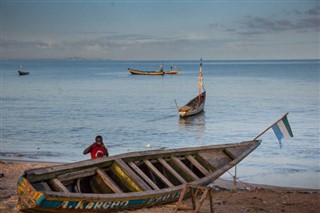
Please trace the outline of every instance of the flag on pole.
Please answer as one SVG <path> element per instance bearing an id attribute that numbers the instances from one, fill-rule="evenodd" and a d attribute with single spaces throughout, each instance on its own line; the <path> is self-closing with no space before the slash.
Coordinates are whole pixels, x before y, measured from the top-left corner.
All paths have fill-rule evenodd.
<path id="1" fill-rule="evenodd" d="M 272 128 L 281 146 L 281 141 L 283 138 L 288 139 L 291 137 L 293 137 L 293 134 L 289 123 L 286 114 L 284 117 L 273 125 Z"/>

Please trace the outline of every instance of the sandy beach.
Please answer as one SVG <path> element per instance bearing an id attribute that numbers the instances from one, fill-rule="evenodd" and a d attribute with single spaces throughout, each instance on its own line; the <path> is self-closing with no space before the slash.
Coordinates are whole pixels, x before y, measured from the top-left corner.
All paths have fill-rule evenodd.
<path id="1" fill-rule="evenodd" d="M 307 212 L 309 213 L 316 212 L 320 209 L 320 190 L 314 189 L 303 189 L 250 184 L 246 183 L 239 183 L 235 186 L 233 182 L 220 179 L 214 182 L 216 187 L 212 194 L 213 200 L 213 206 L 214 212 L 226 213 L 251 212 L 288 212 L 292 213 Z M 0 173 L 4 175 L 0 179 L 0 212 L 9 213 L 13 213 L 21 212 L 16 209 L 17 201 L 16 184 L 23 171 L 30 169 L 53 165 L 55 163 L 37 162 L 7 161 L 2 160 L 0 163 Z M 175 209 L 176 203 L 172 203 L 166 205 L 144 209 L 128 211 L 122 211 L 125 212 L 145 213 L 150 212 L 158 213 L 171 212 Z M 200 212 L 210 212 L 209 200 L 205 200 L 204 204 L 200 207 Z M 185 199 L 180 207 L 187 208 L 192 207 L 191 199 Z M 193 212 L 191 209 L 189 210 L 180 210 L 177 212 Z"/>

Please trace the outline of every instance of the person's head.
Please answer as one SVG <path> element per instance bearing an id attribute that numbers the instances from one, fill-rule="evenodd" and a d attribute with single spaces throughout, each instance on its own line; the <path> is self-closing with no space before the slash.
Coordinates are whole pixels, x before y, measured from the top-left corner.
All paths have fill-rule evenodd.
<path id="1" fill-rule="evenodd" d="M 97 135 L 99 136 L 96 136 L 95 140 L 96 144 L 101 145 L 103 144 L 103 139 L 101 135 Z"/>

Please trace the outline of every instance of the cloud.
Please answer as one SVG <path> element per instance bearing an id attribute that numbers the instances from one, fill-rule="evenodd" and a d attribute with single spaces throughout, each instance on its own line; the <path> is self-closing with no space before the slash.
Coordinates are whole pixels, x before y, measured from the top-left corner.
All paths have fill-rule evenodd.
<path id="1" fill-rule="evenodd" d="M 294 30 L 293 31 L 299 32 L 314 31 L 319 32 L 320 30 L 319 25 L 320 27 L 320 6 L 316 6 L 306 11 L 300 11 L 294 10 L 290 12 L 291 14 L 300 15 L 296 16 L 290 17 L 286 19 L 278 19 L 274 17 L 270 17 L 248 16 L 243 17 L 240 22 L 240 27 L 235 32 L 241 35 L 257 35 L 271 33 L 275 33 Z"/>
<path id="2" fill-rule="evenodd" d="M 39 48 L 48 48 L 52 47 L 53 43 L 54 42 L 47 42 L 39 40 L 29 41 L 24 41 L 12 40 L 1 38 L 0 37 L 1 46 L 4 48 L 28 48 L 32 47 Z"/>
<path id="3" fill-rule="evenodd" d="M 306 11 L 305 10 L 305 14 L 316 16 L 319 16 L 320 14 L 320 5 L 319 4 L 314 7 Z"/>

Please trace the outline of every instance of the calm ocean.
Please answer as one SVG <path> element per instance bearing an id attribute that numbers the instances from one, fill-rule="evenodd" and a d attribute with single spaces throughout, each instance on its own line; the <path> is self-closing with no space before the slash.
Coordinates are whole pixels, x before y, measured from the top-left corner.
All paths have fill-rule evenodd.
<path id="1" fill-rule="evenodd" d="M 319 110 L 320 60 L 284 61 L 203 61 L 204 86 L 207 92 L 207 99 L 204 114 L 185 120 L 179 119 L 174 99 L 181 106 L 197 95 L 198 90 L 197 86 L 199 61 L 164 61 L 164 67 L 177 66 L 183 71 L 177 75 L 153 76 L 133 76 L 127 71 L 128 67 L 144 70 L 157 70 L 162 61 L 40 61 L 1 61 L 1 126 L 0 159 L 23 159 L 62 162 L 72 162 L 87 159 L 91 156 L 82 154 L 83 150 L 92 143 L 97 133 L 102 135 L 111 155 L 134 151 L 165 148 L 185 147 L 238 142 L 252 139 L 287 112 L 294 136 L 291 140 L 284 140 L 281 149 L 272 129 L 262 136 L 263 143 L 237 166 L 237 175 L 240 180 L 255 183 L 312 188 L 320 188 L 320 171 Z M 17 76 L 17 70 L 21 64 L 31 74 L 27 76 Z M 230 179 L 230 175 L 226 173 L 223 177 Z"/>

